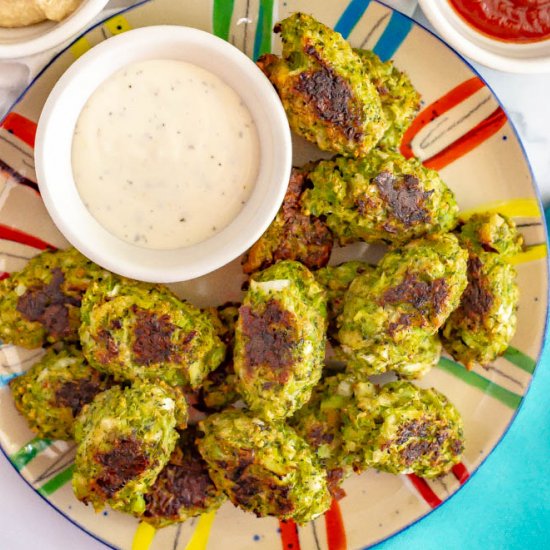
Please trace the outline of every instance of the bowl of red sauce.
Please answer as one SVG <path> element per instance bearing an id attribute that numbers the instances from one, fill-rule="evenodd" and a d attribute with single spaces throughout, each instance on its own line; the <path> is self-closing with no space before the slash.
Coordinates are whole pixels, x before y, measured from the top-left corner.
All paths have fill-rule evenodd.
<path id="1" fill-rule="evenodd" d="M 418 0 L 425 15 L 445 41 L 467 57 L 486 66 L 499 70 L 516 73 L 537 73 L 550 72 L 550 0 Z"/>

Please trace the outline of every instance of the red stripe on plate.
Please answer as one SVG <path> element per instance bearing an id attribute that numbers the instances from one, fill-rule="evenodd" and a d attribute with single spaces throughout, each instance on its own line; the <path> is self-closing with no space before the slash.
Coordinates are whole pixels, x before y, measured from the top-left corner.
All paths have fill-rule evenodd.
<path id="1" fill-rule="evenodd" d="M 461 485 L 465 483 L 468 479 L 470 477 L 470 473 L 466 467 L 463 463 L 459 463 L 452 467 L 452 472 Z"/>
<path id="2" fill-rule="evenodd" d="M 412 140 L 419 132 L 423 128 L 431 122 L 463 101 L 485 86 L 484 82 L 478 77 L 474 77 L 460 84 L 438 99 L 423 109 L 416 117 L 403 136 L 401 147 L 401 152 L 405 157 L 409 158 L 414 156 L 411 145 Z"/>
<path id="3" fill-rule="evenodd" d="M 6 240 L 22 244 L 41 250 L 51 249 L 56 251 L 56 247 L 48 243 L 37 237 L 31 235 L 21 230 L 1 224 L 0 225 L 0 239 Z"/>
<path id="4" fill-rule="evenodd" d="M 439 170 L 461 157 L 478 146 L 498 131 L 507 121 L 507 117 L 499 106 L 495 111 L 469 131 L 431 158 L 424 160 L 423 164 L 431 169 Z M 485 86 L 481 79 L 474 77 L 462 83 L 437 100 L 426 107 L 419 113 L 405 133 L 401 146 L 401 153 L 408 158 L 413 157 L 412 142 L 415 136 L 427 125 L 472 95 Z"/>
<path id="5" fill-rule="evenodd" d="M 336 499 L 333 499 L 329 510 L 325 514 L 325 524 L 327 541 L 329 550 L 347 550 L 347 543 L 343 517 L 338 503 Z"/>
<path id="6" fill-rule="evenodd" d="M 427 167 L 436 170 L 440 170 L 452 162 L 463 156 L 485 141 L 503 127 L 507 123 L 507 118 L 502 108 L 498 107 L 495 111 L 465 134 L 454 142 L 429 159 L 427 159 L 422 163 Z"/>
<path id="7" fill-rule="evenodd" d="M 1 126 L 10 133 L 14 135 L 19 139 L 24 142 L 32 148 L 34 149 L 37 126 L 35 122 L 15 112 L 10 112 L 5 118 Z"/>
<path id="8" fill-rule="evenodd" d="M 299 535 L 297 526 L 293 520 L 279 520 L 280 531 L 281 535 L 282 546 L 283 550 L 300 550 L 300 546 Z"/>
<path id="9" fill-rule="evenodd" d="M 410 479 L 414 486 L 422 497 L 431 508 L 436 508 L 443 502 L 435 493 L 430 487 L 427 482 L 423 479 L 414 474 L 407 474 L 408 478 Z"/>

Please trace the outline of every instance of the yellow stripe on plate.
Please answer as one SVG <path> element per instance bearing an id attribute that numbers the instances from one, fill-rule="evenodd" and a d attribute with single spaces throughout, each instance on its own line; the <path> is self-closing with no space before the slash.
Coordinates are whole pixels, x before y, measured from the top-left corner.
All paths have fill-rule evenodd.
<path id="1" fill-rule="evenodd" d="M 154 538 L 156 531 L 154 527 L 149 524 L 144 522 L 140 522 L 136 531 L 132 544 L 132 550 L 148 550 Z"/>
<path id="2" fill-rule="evenodd" d="M 186 550 L 205 550 L 208 542 L 212 525 L 216 514 L 214 511 L 201 515 L 194 532 L 185 549 Z"/>
<path id="3" fill-rule="evenodd" d="M 547 250 L 546 245 L 542 244 L 538 244 L 527 248 L 525 251 L 515 255 L 507 259 L 508 262 L 514 265 L 534 261 L 545 258 L 547 255 Z"/>
<path id="4" fill-rule="evenodd" d="M 129 23 L 126 18 L 121 15 L 117 15 L 105 21 L 104 25 L 109 32 L 113 35 L 117 35 L 132 29 L 132 27 Z"/>
<path id="5" fill-rule="evenodd" d="M 474 208 L 461 211 L 459 215 L 460 219 L 466 220 L 474 214 L 488 211 L 500 213 L 510 217 L 541 217 L 542 214 L 536 199 L 513 199 L 506 201 L 499 201 L 483 204 Z"/>
<path id="6" fill-rule="evenodd" d="M 86 37 L 82 37 L 76 41 L 70 48 L 70 50 L 76 60 L 85 53 L 91 48 L 91 44 Z"/>

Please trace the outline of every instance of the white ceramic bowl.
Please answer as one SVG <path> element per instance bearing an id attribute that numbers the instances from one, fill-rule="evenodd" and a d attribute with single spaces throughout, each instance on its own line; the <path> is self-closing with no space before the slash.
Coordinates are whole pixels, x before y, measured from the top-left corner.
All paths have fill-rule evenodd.
<path id="1" fill-rule="evenodd" d="M 247 56 L 227 42 L 203 31 L 179 26 L 158 26 L 136 29 L 109 39 L 92 49 L 73 64 L 55 85 L 46 103 L 39 120 L 35 151 L 36 172 L 43 199 L 51 217 L 68 240 L 85 255 L 100 265 L 114 272 L 140 280 L 155 282 L 174 282 L 192 279 L 213 271 L 241 255 L 261 236 L 275 216 L 282 202 L 290 175 L 292 152 L 290 132 L 284 109 L 274 89 L 265 76 Z M 259 172 L 253 192 L 238 216 L 224 229 L 207 240 L 192 246 L 170 250 L 156 250 L 139 247 L 121 240 L 109 233 L 86 209 L 74 182 L 71 163 L 71 150 L 74 128 L 83 106 L 99 84 L 120 68 L 136 61 L 150 59 L 172 59 L 191 62 L 218 75 L 241 96 L 256 123 L 260 144 Z"/>
<path id="2" fill-rule="evenodd" d="M 462 54 L 488 67 L 507 72 L 516 73 L 537 73 L 550 72 L 550 39 L 538 42 L 522 44 L 510 43 L 492 39 L 478 32 L 464 21 L 455 11 L 447 0 L 419 0 L 420 5 L 427 18 L 444 40 Z"/>
<path id="3" fill-rule="evenodd" d="M 0 59 L 12 59 L 30 56 L 53 48 L 66 41 L 83 29 L 101 12 L 109 0 L 84 0 L 74 12 L 61 22 L 47 21 L 26 27 L 16 28 L 8 28 L 0 27 Z"/>

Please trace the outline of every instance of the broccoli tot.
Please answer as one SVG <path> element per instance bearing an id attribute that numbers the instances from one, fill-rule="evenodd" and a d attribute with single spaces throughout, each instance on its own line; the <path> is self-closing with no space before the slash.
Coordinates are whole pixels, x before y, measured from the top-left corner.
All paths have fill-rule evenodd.
<path id="1" fill-rule="evenodd" d="M 284 261 L 254 275 L 250 282 L 250 287 L 241 305 L 235 336 L 234 367 L 239 379 L 238 388 L 245 401 L 252 411 L 267 420 L 276 420 L 290 415 L 308 401 L 311 391 L 320 378 L 324 360 L 326 320 L 326 294 L 308 269 L 298 262 Z"/>
<path id="2" fill-rule="evenodd" d="M 286 260 L 298 260 L 310 269 L 318 269 L 328 264 L 333 244 L 333 238 L 332 234 L 324 222 L 314 216 L 304 215 L 301 211 L 300 201 L 307 179 L 307 169 L 299 169 L 293 168 L 288 187 L 283 203 L 275 219 L 266 231 L 247 253 L 243 266 L 243 271 L 249 274 L 268 267 L 279 261 Z"/>
<path id="3" fill-rule="evenodd" d="M 327 510 L 330 505 L 330 497 L 327 487 L 326 473 L 319 466 L 314 453 L 302 438 L 291 428 L 282 423 L 270 424 L 243 411 L 227 410 L 211 416 L 199 424 L 199 428 L 205 435 L 197 441 L 200 453 L 208 464 L 212 478 L 217 487 L 223 490 L 235 505 L 260 517 L 275 516 L 281 519 L 292 519 L 301 524 L 310 521 Z"/>
<path id="4" fill-rule="evenodd" d="M 395 152 L 375 149 L 367 157 L 359 159 L 348 159 L 341 157 L 320 162 L 308 175 L 312 188 L 305 191 L 302 198 L 302 209 L 305 214 L 326 217 L 326 223 L 341 244 L 362 240 L 369 243 L 380 242 L 401 245 L 412 239 L 431 233 L 445 233 L 454 228 L 457 222 L 458 207 L 454 195 L 435 171 L 424 167 L 417 159 L 408 159 Z"/>
<path id="5" fill-rule="evenodd" d="M 222 491 L 218 490 L 210 477 L 207 465 L 200 455 L 195 443 L 196 430 L 188 427 L 181 435 L 168 463 L 159 474 L 154 484 L 144 496 L 146 504 L 146 508 L 140 518 L 158 528 L 164 527 L 217 509 L 223 503 L 226 498 Z"/>
<path id="6" fill-rule="evenodd" d="M 345 296 L 343 312 L 338 320 L 339 326 L 338 339 L 348 359 L 348 369 L 362 375 L 378 374 L 391 369 L 408 377 L 423 373 L 429 366 L 437 361 L 440 348 L 437 340 L 430 340 L 457 306 L 467 283 L 466 275 L 467 253 L 459 245 L 457 238 L 451 234 L 430 236 L 410 242 L 402 248 L 390 251 L 382 259 L 374 272 L 366 272 L 354 280 Z M 411 364 L 415 370 L 411 374 Z"/>
<path id="7" fill-rule="evenodd" d="M 62 251 L 47 251 L 31 259 L 23 270 L 0 282 L 0 340 L 27 348 L 38 348 L 47 343 L 63 342 L 78 342 L 78 328 L 80 324 L 80 308 L 82 296 L 92 281 L 105 275 L 107 273 L 80 254 L 75 248 Z"/>
<path id="8" fill-rule="evenodd" d="M 460 461 L 463 448 L 463 424 L 459 413 L 444 395 L 434 389 L 421 389 L 406 381 L 396 381 L 385 385 L 375 399 L 357 400 L 357 409 L 349 414 L 349 422 L 343 430 L 346 450 L 359 457 L 353 466 L 357 472 L 371 467 L 395 474 L 414 473 L 421 477 L 432 478 L 445 474 Z"/>
<path id="9" fill-rule="evenodd" d="M 341 467 L 343 463 L 342 442 L 340 432 L 342 425 L 342 413 L 352 400 L 353 387 L 353 378 L 344 374 L 338 374 L 323 379 L 314 389 L 308 403 L 296 412 L 289 422 L 299 435 L 304 438 L 316 452 L 322 466 L 328 470 Z"/>
<path id="10" fill-rule="evenodd" d="M 427 374 L 431 369 L 437 365 L 441 356 L 442 348 L 442 344 L 438 333 L 431 335 L 427 335 L 419 341 L 417 347 L 410 356 L 408 360 L 404 360 L 393 365 L 392 370 L 397 374 L 399 378 L 408 380 L 421 378 Z"/>
<path id="11" fill-rule="evenodd" d="M 92 401 L 97 394 L 109 388 L 113 383 L 108 377 L 92 368 L 87 364 L 81 352 L 71 345 L 58 351 L 52 348 L 24 374 L 10 381 L 10 386 L 17 409 L 26 419 L 30 427 L 39 437 L 66 440 L 73 440 L 75 419 L 84 405 Z"/>
<path id="12" fill-rule="evenodd" d="M 204 379 L 199 391 L 199 399 L 205 405 L 207 409 L 219 411 L 241 399 L 237 387 L 237 376 L 234 369 L 233 360 L 233 354 L 235 327 L 238 320 L 240 303 L 228 303 L 216 308 L 211 308 L 214 321 L 217 327 L 218 336 L 227 347 L 227 353 L 224 361 Z"/>
<path id="13" fill-rule="evenodd" d="M 315 388 L 310 401 L 291 418 L 289 422 L 299 435 L 304 438 L 316 453 L 322 467 L 327 470 L 327 476 L 330 493 L 337 498 L 344 496 L 344 492 L 339 486 L 352 472 L 353 459 L 354 455 L 346 449 L 342 433 L 349 416 L 348 409 L 356 410 L 355 401 L 360 398 L 365 399 L 376 395 L 376 387 L 368 381 L 359 382 L 354 375 L 346 374 L 338 374 L 323 379 Z"/>
<path id="14" fill-rule="evenodd" d="M 316 280 L 327 290 L 328 298 L 328 315 L 329 323 L 327 335 L 335 351 L 337 358 L 342 356 L 339 349 L 337 318 L 343 312 L 345 295 L 350 285 L 357 276 L 367 272 L 375 274 L 375 267 L 365 262 L 359 261 L 349 261 L 337 266 L 330 266 L 320 270 L 315 273 Z M 392 364 L 392 370 L 396 371 L 400 378 L 414 379 L 423 377 L 438 362 L 441 355 L 442 346 L 438 334 L 427 336 L 420 341 L 417 348 L 404 360 Z"/>
<path id="15" fill-rule="evenodd" d="M 91 285 L 84 297 L 82 305 L 82 322 L 80 334 L 84 354 L 92 366 L 119 379 L 132 381 L 141 379 L 162 380 L 171 385 L 186 384 L 196 389 L 208 374 L 222 362 L 225 354 L 225 346 L 218 337 L 210 315 L 187 303 L 181 301 L 164 287 L 112 276 Z"/>
<path id="16" fill-rule="evenodd" d="M 199 392 L 201 402 L 205 405 L 208 410 L 219 411 L 238 401 L 241 398 L 238 390 L 238 378 L 235 372 L 233 361 L 231 358 L 227 358 L 222 364 L 209 374 L 203 382 Z"/>
<path id="17" fill-rule="evenodd" d="M 521 251 L 522 240 L 512 221 L 498 214 L 485 213 L 472 216 L 461 229 L 459 236 L 461 242 L 468 250 L 468 285 L 461 299 L 460 306 L 450 317 L 443 328 L 442 335 L 443 344 L 452 356 L 470 369 L 477 363 L 486 366 L 506 350 L 516 330 L 517 320 L 516 312 L 519 299 L 519 291 L 516 281 L 516 270 L 505 258 Z"/>
<path id="18" fill-rule="evenodd" d="M 96 510 L 100 510 L 107 504 L 117 510 L 133 514 L 141 514 L 146 508 L 145 494 L 152 486 L 161 470 L 167 464 L 178 439 L 176 427 L 185 428 L 187 410 L 184 398 L 170 387 L 146 383 L 137 383 L 125 389 L 116 386 L 96 396 L 93 402 L 83 408 L 75 423 L 75 438 L 78 445 L 76 454 L 73 478 L 73 488 L 77 498 L 87 504 L 91 503 Z"/>
<path id="19" fill-rule="evenodd" d="M 521 252 L 523 245 L 523 237 L 517 230 L 515 223 L 509 218 L 501 214 L 489 212 L 473 214 L 460 228 L 459 237 L 461 243 L 469 249 L 475 252 L 488 252 L 497 254 L 503 257 L 511 256 Z"/>
<path id="20" fill-rule="evenodd" d="M 234 336 L 236 324 L 238 320 L 240 303 L 236 302 L 227 302 L 215 308 L 208 308 L 207 311 L 212 313 L 218 335 L 228 349 L 232 349 L 234 345 Z"/>
<path id="21" fill-rule="evenodd" d="M 349 156 L 360 157 L 368 153 L 382 137 L 388 126 L 377 91 L 369 78 L 359 57 L 341 35 L 306 14 L 296 13 L 275 25 L 275 31 L 281 34 L 283 45 L 282 59 L 270 54 L 263 55 L 257 62 L 278 91 L 293 131 L 310 141 L 317 144 L 319 148 Z"/>
<path id="22" fill-rule="evenodd" d="M 420 107 L 420 96 L 405 73 L 397 69 L 391 60 L 384 62 L 372 51 L 361 49 L 354 49 L 362 61 L 367 73 L 380 96 L 383 111 L 390 126 L 378 144 L 379 147 L 394 149 L 398 148 L 405 132 L 412 122 Z"/>
<path id="23" fill-rule="evenodd" d="M 345 294 L 353 280 L 359 275 L 366 272 L 373 272 L 375 267 L 363 261 L 348 261 L 336 266 L 328 266 L 321 269 L 314 273 L 317 282 L 323 286 L 327 293 L 327 310 L 329 325 L 329 334 L 335 332 L 335 325 L 337 317 L 342 313 Z"/>

